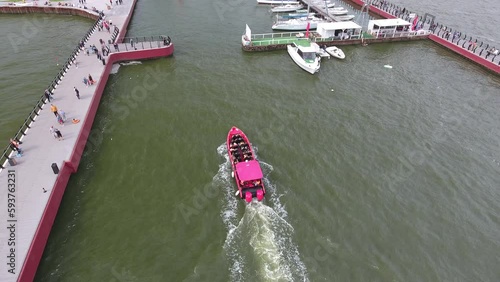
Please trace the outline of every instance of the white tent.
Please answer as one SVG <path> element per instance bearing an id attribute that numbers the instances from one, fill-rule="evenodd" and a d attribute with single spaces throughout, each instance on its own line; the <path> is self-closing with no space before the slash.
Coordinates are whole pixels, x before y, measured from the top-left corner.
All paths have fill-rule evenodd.
<path id="1" fill-rule="evenodd" d="M 400 31 L 407 31 L 411 25 L 411 23 L 406 21 L 399 18 L 394 18 L 396 19 L 388 19 L 370 20 L 368 24 L 368 32 L 372 34 L 385 33 L 392 33 Z"/>

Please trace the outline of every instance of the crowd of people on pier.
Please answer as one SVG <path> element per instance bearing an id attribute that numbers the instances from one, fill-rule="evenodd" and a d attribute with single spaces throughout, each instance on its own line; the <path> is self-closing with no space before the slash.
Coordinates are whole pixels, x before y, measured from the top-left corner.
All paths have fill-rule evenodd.
<path id="1" fill-rule="evenodd" d="M 432 21 L 428 22 L 430 31 L 436 35 L 449 41 L 451 36 L 451 42 L 461 46 L 460 47 L 473 53 L 482 58 L 487 59 L 491 56 L 494 57 L 491 59 L 492 63 L 500 52 L 496 47 L 492 47 L 488 44 L 483 48 L 483 42 L 478 42 L 477 38 L 473 41 L 472 37 L 467 38 L 467 36 L 462 37 L 462 32 L 456 31 L 452 32 L 452 30 L 447 27 L 442 25 L 438 28 L 438 24 L 434 22 L 434 17 L 431 16 Z M 385 0 L 372 0 L 368 2 L 370 4 L 378 9 L 397 17 L 406 20 L 416 19 L 415 31 L 424 27 L 425 22 L 419 16 L 405 8 L 402 8 Z M 496 63 L 500 64 L 500 61 Z"/>

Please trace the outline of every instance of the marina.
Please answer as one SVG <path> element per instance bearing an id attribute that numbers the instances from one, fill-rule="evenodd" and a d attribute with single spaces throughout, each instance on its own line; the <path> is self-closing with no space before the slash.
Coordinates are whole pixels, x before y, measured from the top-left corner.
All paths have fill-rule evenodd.
<path id="1" fill-rule="evenodd" d="M 462 40 L 458 39 L 455 46 L 453 42 L 456 36 L 452 37 L 451 43 L 447 42 L 452 31 L 434 21 L 434 16 L 429 15 L 421 16 L 409 11 L 402 13 L 403 9 L 392 4 L 382 6 L 386 11 L 375 6 L 380 5 L 381 1 L 373 1 L 365 2 L 361 0 L 347 0 L 360 9 L 358 19 L 367 19 L 369 14 L 383 19 L 368 21 L 368 25 L 360 32 L 354 33 L 357 28 L 347 27 L 343 29 L 339 27 L 342 32 L 347 32 L 345 36 L 325 37 L 322 33 L 314 32 L 320 22 L 325 21 L 308 14 L 307 18 L 284 18 L 276 21 L 272 27 L 273 30 L 309 31 L 305 39 L 311 42 L 316 42 L 326 46 L 341 45 L 362 45 L 400 41 L 410 41 L 424 39 L 429 39 L 496 73 L 500 73 L 500 56 L 496 57 L 500 51 L 493 48 L 487 43 L 483 49 L 483 42 L 473 41 L 471 36 L 467 41 L 467 34 Z M 287 33 L 263 34 L 252 34 L 247 26 L 246 32 L 242 37 L 242 50 L 247 51 L 268 51 L 286 49 L 287 44 L 299 42 Z M 329 8 L 328 4 L 309 0 L 305 0 L 301 2 L 308 7 L 308 11 L 313 11 L 329 22 L 343 22 L 358 25 L 354 22 L 348 20 L 356 20 L 356 16 L 346 15 L 349 11 L 342 7 Z M 304 38 L 300 32 L 293 35 Z M 413 22 L 404 21 L 403 17 Z M 346 35 L 349 29 L 353 31 Z"/>

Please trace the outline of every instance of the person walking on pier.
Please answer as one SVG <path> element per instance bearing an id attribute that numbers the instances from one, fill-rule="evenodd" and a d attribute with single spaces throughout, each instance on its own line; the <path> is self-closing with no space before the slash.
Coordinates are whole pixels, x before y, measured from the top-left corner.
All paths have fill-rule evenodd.
<path id="1" fill-rule="evenodd" d="M 86 86 L 88 89 L 89 83 L 89 82 L 86 76 L 85 78 L 84 76 L 83 81 L 83 82 Z"/>
<path id="2" fill-rule="evenodd" d="M 53 127 L 52 125 L 50 128 L 50 132 L 54 137 L 55 138 L 59 140 L 59 141 L 63 140 L 63 138 L 62 134 L 58 129 Z"/>
<path id="3" fill-rule="evenodd" d="M 88 76 L 89 84 L 92 85 L 95 83 L 95 82 L 90 74 Z"/>
<path id="4" fill-rule="evenodd" d="M 58 115 L 57 117 L 57 121 L 60 125 L 64 126 L 64 121 L 61 116 L 62 115 Z"/>
<path id="5" fill-rule="evenodd" d="M 74 90 L 76 94 L 76 96 L 79 100 L 80 99 L 79 90 L 75 87 L 74 86 Z"/>
<path id="6" fill-rule="evenodd" d="M 51 105 L 51 113 L 52 111 L 57 118 L 58 116 L 58 110 L 56 106 L 52 104 Z"/>
<path id="7" fill-rule="evenodd" d="M 59 115 L 63 121 L 64 123 L 66 120 L 66 116 L 64 111 L 62 110 L 60 110 L 58 111 Z"/>

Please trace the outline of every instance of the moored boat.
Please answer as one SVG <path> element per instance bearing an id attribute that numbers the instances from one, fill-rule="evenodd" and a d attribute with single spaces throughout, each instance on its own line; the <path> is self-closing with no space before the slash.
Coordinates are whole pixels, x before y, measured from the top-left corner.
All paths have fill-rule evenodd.
<path id="1" fill-rule="evenodd" d="M 286 20 L 294 18 L 302 18 L 311 17 L 315 16 L 315 13 L 288 13 L 290 14 L 285 14 L 278 17 L 278 20 Z"/>
<path id="2" fill-rule="evenodd" d="M 299 4 L 299 1 L 295 0 L 257 0 L 257 3 L 260 4 L 276 5 L 291 4 Z"/>
<path id="3" fill-rule="evenodd" d="M 319 71 L 320 67 L 320 62 L 321 60 L 319 56 L 317 56 L 316 51 L 313 47 L 309 47 L 299 46 L 294 43 L 291 45 L 287 45 L 287 49 L 288 53 L 294 62 L 300 67 L 311 74 L 314 74 Z"/>
<path id="4" fill-rule="evenodd" d="M 300 9 L 304 8 L 304 6 L 300 4 L 285 4 L 287 5 L 282 5 L 276 6 L 271 9 L 271 11 L 275 13 L 288 12 L 293 12 Z"/>
<path id="5" fill-rule="evenodd" d="M 349 21 L 355 18 L 355 15 L 341 15 L 337 16 L 332 16 L 332 19 L 337 22 L 344 21 Z"/>
<path id="6" fill-rule="evenodd" d="M 275 30 L 282 30 L 297 31 L 306 30 L 308 25 L 309 25 L 309 29 L 312 30 L 317 28 L 317 24 L 323 22 L 328 22 L 326 21 L 316 17 L 309 17 L 307 18 L 295 18 L 284 21 L 278 21 L 273 24 L 272 29 Z"/>
<path id="7" fill-rule="evenodd" d="M 343 51 L 339 48 L 335 46 L 333 46 L 325 48 L 325 51 L 330 54 L 330 55 L 339 59 L 344 59 L 345 57 L 345 55 Z"/>
<path id="8" fill-rule="evenodd" d="M 262 179 L 263 175 L 259 163 L 256 159 L 250 143 L 246 135 L 238 128 L 233 126 L 228 133 L 226 143 L 227 149 L 231 163 L 234 177 L 238 188 L 238 193 L 240 198 L 245 199 L 246 202 L 251 202 L 254 197 L 260 202 L 264 198 L 265 192 L 264 184 Z"/>
<path id="9" fill-rule="evenodd" d="M 348 12 L 348 10 L 342 7 L 334 7 L 336 8 L 331 8 L 327 9 L 327 13 L 331 15 L 346 15 Z"/>

